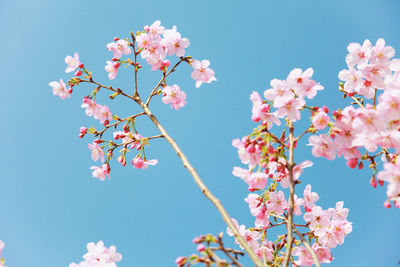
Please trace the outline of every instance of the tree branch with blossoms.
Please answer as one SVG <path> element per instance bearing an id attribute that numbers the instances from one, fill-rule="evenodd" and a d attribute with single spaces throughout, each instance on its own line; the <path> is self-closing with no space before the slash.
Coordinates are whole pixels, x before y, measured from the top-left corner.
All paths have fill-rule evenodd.
<path id="1" fill-rule="evenodd" d="M 344 239 L 352 230 L 352 223 L 347 220 L 348 210 L 342 201 L 337 202 L 335 208 L 324 209 L 316 204 L 319 199 L 318 193 L 312 192 L 311 184 L 306 184 L 301 196 L 296 194 L 296 185 L 302 184 L 304 169 L 313 166 L 312 161 L 294 162 L 298 142 L 309 133 L 308 145 L 312 146 L 312 154 L 316 157 L 324 157 L 330 160 L 342 155 L 350 168 L 362 168 L 367 161 L 373 173 L 370 182 L 373 187 L 388 181 L 387 199 L 384 203 L 385 207 L 400 206 L 400 164 L 397 160 L 400 147 L 400 60 L 392 59 L 395 49 L 385 46 L 383 39 L 379 39 L 374 47 L 368 40 L 362 45 L 353 43 L 349 45 L 346 60 L 349 69 L 340 71 L 339 77 L 344 83 L 339 83 L 339 91 L 352 100 L 349 106 L 333 111 L 331 117 L 328 107 L 306 106 L 306 100 L 313 99 L 324 87 L 313 79 L 313 69 L 293 69 L 285 80 L 273 79 L 262 97 L 256 92 L 251 93 L 252 111 L 251 119 L 259 125 L 248 135 L 232 141 L 241 161 L 248 168 L 234 167 L 232 174 L 247 183 L 250 192 L 246 199 L 251 213 L 255 218 L 254 226 L 247 228 L 229 215 L 219 199 L 212 194 L 180 148 L 149 108 L 151 100 L 160 95 L 163 104 L 170 104 L 172 109 L 179 110 L 186 105 L 186 93 L 176 84 L 168 85 L 167 79 L 184 62 L 193 68 L 191 75 L 197 87 L 217 80 L 208 60 L 198 61 L 185 54 L 190 42 L 177 31 L 176 26 L 166 29 L 157 21 L 125 39 L 115 38 L 106 48 L 113 53 L 113 59 L 106 61 L 105 69 L 110 80 L 116 79 L 120 66 L 134 66 L 134 83 L 132 91 L 105 85 L 94 80 L 92 73 L 80 61 L 78 52 L 65 58 L 67 73 L 76 72 L 66 84 L 63 80 L 50 82 L 53 93 L 63 99 L 70 97 L 74 88 L 84 83 L 94 87 L 90 93 L 83 98 L 82 106 L 87 116 L 92 116 L 102 124 L 103 129 L 81 127 L 79 137 L 89 134 L 95 138 L 92 144 L 88 145 L 93 160 L 102 162 L 101 166 L 91 166 L 93 177 L 103 181 L 110 176 L 111 161 L 119 148 L 117 161 L 125 167 L 129 152 L 136 151 L 131 163 L 135 169 L 145 169 L 158 163 L 157 159 L 147 159 L 146 150 L 154 139 L 165 139 L 175 151 L 201 191 L 214 205 L 227 225 L 227 234 L 235 238 L 235 242 L 245 251 L 256 266 L 308 266 L 331 262 L 333 258 L 331 250 L 344 243 Z M 243 266 L 239 261 L 239 256 L 245 255 L 241 251 L 225 247 L 221 234 L 217 236 L 206 235 L 195 238 L 198 253 L 188 257 L 177 257 L 176 264 L 181 267 L 201 263 L 207 266 Z M 98 262 L 115 266 L 122 258 L 114 246 L 104 247 L 103 241 L 87 244 L 88 252 L 81 263 L 71 263 L 70 267 L 83 267 Z M 96 103 L 96 95 L 103 90 L 111 91 L 110 100 L 123 96 L 139 105 L 141 111 L 121 117 L 111 112 L 108 106 Z M 161 78 L 151 90 L 147 98 L 142 98 L 138 82 L 139 71 L 143 68 L 138 59 L 138 55 L 150 65 L 152 70 L 161 72 Z M 159 134 L 147 137 L 137 130 L 136 120 L 142 117 L 148 117 L 159 130 Z M 295 137 L 297 122 L 301 120 L 303 111 L 311 111 L 310 119 L 311 125 Z M 178 60 L 173 66 L 167 56 L 177 56 Z M 113 132 L 111 140 L 106 138 L 111 128 Z M 383 162 L 383 170 L 378 172 L 378 165 Z M 324 134 L 316 135 L 323 130 L 328 131 Z M 360 149 L 367 150 L 361 155 Z M 280 233 L 274 238 L 273 232 Z"/>

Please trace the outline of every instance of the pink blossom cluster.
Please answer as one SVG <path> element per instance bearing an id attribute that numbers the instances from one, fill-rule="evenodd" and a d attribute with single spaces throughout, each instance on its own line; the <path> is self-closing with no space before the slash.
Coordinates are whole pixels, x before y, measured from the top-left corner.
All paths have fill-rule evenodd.
<path id="1" fill-rule="evenodd" d="M 373 47 L 368 39 L 362 44 L 352 43 L 347 47 L 349 54 L 345 57 L 348 68 L 339 72 L 339 78 L 345 82 L 341 87 L 345 94 L 357 100 L 357 107 L 350 105 L 341 110 L 333 111 L 334 122 L 329 125 L 329 133 L 311 136 L 308 144 L 312 146 L 312 154 L 317 157 L 324 157 L 332 161 L 336 156 L 343 156 L 347 161 L 347 165 L 353 169 L 357 166 L 362 169 L 364 160 L 370 161 L 370 166 L 375 172 L 377 167 L 375 157 L 382 153 L 383 162 L 393 161 L 400 151 L 400 59 L 392 59 L 396 53 L 392 47 L 386 46 L 384 39 L 379 39 Z M 378 179 L 381 186 L 385 181 L 389 182 L 387 193 L 388 200 L 384 206 L 390 206 L 389 200 L 394 201 L 396 207 L 400 207 L 400 184 L 395 176 L 389 177 L 394 172 L 385 169 L 393 169 L 396 163 L 387 163 L 383 174 L 378 174 Z M 325 114 L 320 118 L 316 119 L 319 114 L 312 120 L 321 120 L 321 125 L 328 125 L 329 120 Z M 377 183 L 374 175 L 370 181 L 375 188 Z M 324 129 L 318 126 L 318 122 L 314 129 Z M 362 154 L 361 149 L 365 149 L 366 153 Z M 371 153 L 377 153 L 373 157 Z"/>
<path id="2" fill-rule="evenodd" d="M 94 100 L 88 97 L 83 97 L 83 102 L 81 106 L 83 108 L 85 108 L 85 112 L 87 116 L 92 116 L 96 119 L 98 120 L 105 125 L 107 125 L 113 118 L 112 113 L 111 113 L 109 108 L 105 105 L 101 105 L 97 104 Z"/>
<path id="3" fill-rule="evenodd" d="M 286 80 L 275 79 L 271 81 L 272 88 L 264 92 L 265 101 L 256 91 L 250 95 L 250 99 L 253 104 L 251 120 L 260 123 L 251 134 L 240 139 L 234 139 L 232 145 L 238 149 L 238 155 L 242 163 L 248 165 L 248 168 L 234 167 L 232 173 L 243 180 L 248 186 L 248 190 L 255 193 L 250 193 L 244 201 L 248 203 L 250 212 L 255 218 L 254 227 L 248 228 L 232 219 L 239 232 L 260 258 L 269 263 L 278 262 L 279 252 L 288 241 L 281 237 L 275 242 L 266 238 L 268 229 L 279 226 L 276 222 L 288 218 L 289 206 L 289 197 L 285 196 L 288 192 L 284 190 L 290 187 L 290 175 L 287 152 L 290 146 L 284 129 L 280 135 L 275 135 L 271 132 L 273 125 L 280 126 L 285 118 L 285 124 L 296 122 L 301 119 L 301 111 L 306 108 L 305 99 L 312 99 L 323 87 L 312 79 L 313 70 L 309 68 L 303 72 L 300 68 L 291 71 Z M 312 248 L 321 263 L 329 263 L 332 259 L 331 249 L 343 243 L 345 236 L 352 231 L 352 225 L 347 219 L 348 209 L 343 209 L 343 202 L 338 202 L 335 209 L 324 210 L 315 204 L 319 199 L 318 194 L 311 191 L 311 185 L 307 185 L 303 192 L 303 196 L 294 195 L 293 215 L 297 225 L 306 232 Z M 312 125 L 310 129 L 317 131 L 323 129 L 332 124 L 328 115 L 329 111 L 326 107 L 318 108 L 313 106 L 310 110 L 312 114 Z M 310 253 L 298 240 L 293 247 L 292 255 L 297 256 L 296 265 L 309 266 L 314 263 Z M 312 161 L 306 160 L 292 167 L 293 182 L 297 183 L 305 169 L 313 165 Z M 227 229 L 228 235 L 234 235 L 231 230 Z M 297 140 L 294 144 L 294 150 L 297 145 Z"/>
<path id="4" fill-rule="evenodd" d="M 175 85 L 163 87 L 162 91 L 163 95 L 162 102 L 166 104 L 171 104 L 171 108 L 173 108 L 176 110 L 183 107 L 186 103 L 186 93 L 182 91 L 178 85 L 174 84 Z"/>
<path id="5" fill-rule="evenodd" d="M 270 129 L 274 123 L 279 126 L 281 123 L 279 119 L 286 118 L 294 122 L 300 119 L 300 110 L 305 106 L 305 98 L 313 99 L 318 91 L 323 89 L 323 86 L 311 79 L 313 74 L 313 69 L 309 68 L 303 72 L 301 69 L 297 68 L 291 71 L 286 80 L 281 80 L 275 79 L 270 82 L 272 88 L 265 91 L 264 96 L 267 100 L 263 100 L 257 92 L 253 92 L 250 97 L 253 104 L 252 113 L 252 120 L 256 122 L 260 122 L 264 125 L 268 125 L 268 129 Z M 277 109 L 272 112 L 272 108 Z"/>
<path id="6" fill-rule="evenodd" d="M 87 248 L 88 252 L 82 256 L 84 260 L 79 263 L 71 263 L 68 267 L 117 267 L 117 262 L 121 261 L 122 257 L 120 253 L 116 252 L 116 246 L 110 246 L 109 248 L 105 247 L 103 241 L 99 241 L 96 243 L 91 242 L 87 244 Z"/>
<path id="7" fill-rule="evenodd" d="M 180 33 L 177 31 L 177 27 L 173 25 L 172 29 L 165 29 L 165 27 L 161 26 L 161 22 L 157 20 L 150 26 L 145 26 L 143 31 L 136 36 L 136 40 L 142 58 L 145 59 L 148 64 L 152 66 L 152 70 L 162 69 L 163 70 L 170 65 L 169 60 L 165 57 L 175 55 L 178 57 L 183 57 L 186 53 L 185 49 L 190 45 L 190 41 L 186 38 L 182 38 Z M 210 62 L 207 60 L 199 61 L 193 59 L 191 64 L 194 70 L 191 75 L 194 80 L 196 80 L 196 87 L 199 87 L 203 83 L 209 83 L 216 80 L 213 70 L 209 68 Z"/>

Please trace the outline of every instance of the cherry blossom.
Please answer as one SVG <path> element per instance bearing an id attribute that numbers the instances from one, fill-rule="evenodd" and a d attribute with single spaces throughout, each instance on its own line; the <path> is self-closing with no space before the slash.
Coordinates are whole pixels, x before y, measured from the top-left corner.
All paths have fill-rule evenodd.
<path id="1" fill-rule="evenodd" d="M 66 88 L 66 85 L 62 79 L 61 78 L 59 82 L 55 81 L 49 83 L 50 86 L 53 87 L 53 95 L 55 95 L 59 96 L 63 100 L 68 97 L 69 99 L 71 95 L 70 91 L 71 90 Z"/>
<path id="2" fill-rule="evenodd" d="M 107 66 L 106 64 L 105 69 L 108 73 L 108 78 L 111 80 L 115 79 L 116 75 L 117 75 L 120 64 L 119 62 L 107 61 L 106 60 Z"/>
<path id="3" fill-rule="evenodd" d="M 92 144 L 88 144 L 88 148 L 92 151 L 91 156 L 92 160 L 94 161 L 101 160 L 101 162 L 104 162 L 104 153 L 102 149 L 99 145 L 98 143 L 93 142 Z"/>
<path id="4" fill-rule="evenodd" d="M 92 174 L 93 177 L 95 178 L 99 178 L 100 181 L 104 181 L 107 176 L 110 177 L 110 168 L 108 164 L 103 164 L 101 167 L 95 166 L 90 167 L 90 169 L 94 170 Z"/>
<path id="5" fill-rule="evenodd" d="M 197 61 L 199 60 L 194 60 L 192 61 L 193 73 L 192 71 L 191 76 L 195 81 L 196 79 L 196 88 L 198 88 L 204 83 L 210 83 L 213 81 L 217 81 L 217 80 L 214 75 L 215 75 L 214 71 L 208 67 L 211 63 L 207 60 Z"/>
<path id="6" fill-rule="evenodd" d="M 105 247 L 103 241 L 99 241 L 96 243 L 91 242 L 87 244 L 87 248 L 88 252 L 83 255 L 84 261 L 77 264 L 72 262 L 68 267 L 117 267 L 117 262 L 121 261 L 122 257 L 121 253 L 116 252 L 116 246 L 110 246 L 109 248 Z"/>
<path id="7" fill-rule="evenodd" d="M 124 53 L 124 55 L 129 55 L 131 52 L 131 48 L 129 47 L 129 43 L 125 40 L 124 40 L 121 39 L 116 42 L 114 42 L 107 44 L 107 48 L 108 50 L 113 52 L 113 57 L 117 59 L 120 59 Z"/>
<path id="8" fill-rule="evenodd" d="M 65 61 L 66 64 L 68 65 L 66 69 L 65 70 L 66 73 L 72 72 L 76 70 L 82 64 L 79 60 L 79 55 L 76 51 L 74 54 L 74 57 L 70 56 L 66 56 Z"/>
<path id="9" fill-rule="evenodd" d="M 158 162 L 159 161 L 155 159 L 151 160 L 145 160 L 140 157 L 136 157 L 132 160 L 132 164 L 134 168 L 139 169 L 147 169 L 149 165 L 153 166 L 157 164 Z"/>
<path id="10" fill-rule="evenodd" d="M 173 108 L 176 110 L 185 106 L 186 102 L 186 93 L 183 91 L 179 89 L 181 88 L 177 85 L 175 84 L 171 86 L 167 86 L 162 89 L 162 91 L 164 95 L 162 99 L 162 102 L 166 104 L 171 104 L 171 108 Z"/>

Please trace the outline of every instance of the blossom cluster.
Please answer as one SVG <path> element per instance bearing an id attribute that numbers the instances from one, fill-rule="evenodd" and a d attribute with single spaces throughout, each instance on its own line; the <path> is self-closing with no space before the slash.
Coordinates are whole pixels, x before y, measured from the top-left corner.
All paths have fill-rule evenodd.
<path id="1" fill-rule="evenodd" d="M 176 258 L 175 262 L 177 267 L 182 267 L 186 266 L 189 267 L 195 264 L 202 263 L 207 266 L 211 266 L 214 264 L 217 266 L 242 266 L 238 264 L 239 256 L 243 256 L 244 254 L 242 251 L 236 250 L 230 248 L 226 248 L 222 240 L 223 234 L 221 232 L 218 236 L 214 236 L 210 234 L 197 236 L 193 239 L 192 243 L 197 244 L 196 251 L 197 249 L 198 254 L 193 254 L 187 257 L 180 256 Z M 228 259 L 223 259 L 222 256 L 228 256 Z M 217 254 L 222 254 L 218 256 Z"/>
<path id="2" fill-rule="evenodd" d="M 344 82 L 339 89 L 348 97 L 352 98 L 356 107 L 350 105 L 333 112 L 333 121 L 329 126 L 329 133 L 316 136 L 311 136 L 309 140 L 313 155 L 319 157 L 324 157 L 331 160 L 338 156 L 343 156 L 347 161 L 347 165 L 352 168 L 364 166 L 363 161 L 370 161 L 369 166 L 374 172 L 371 183 L 375 188 L 377 184 L 376 177 L 382 186 L 385 181 L 389 183 L 387 190 L 388 201 L 384 202 L 386 207 L 390 206 L 390 201 L 394 201 L 395 207 L 400 207 L 400 169 L 396 161 L 400 148 L 400 59 L 392 59 L 396 51 L 391 47 L 385 45 L 384 39 L 379 39 L 374 47 L 368 39 L 363 44 L 351 43 L 347 49 L 349 53 L 346 57 L 347 69 L 340 71 L 339 78 Z M 380 154 L 381 161 L 385 163 L 384 170 L 375 175 Z M 363 150 L 367 152 L 362 154 Z"/>
<path id="3" fill-rule="evenodd" d="M 79 263 L 73 263 L 69 264 L 69 267 L 117 267 L 117 262 L 121 261 L 122 257 L 120 253 L 116 252 L 116 246 L 110 246 L 109 248 L 105 247 L 103 241 L 98 241 L 97 243 L 91 242 L 87 244 L 87 248 L 88 252 L 82 256 L 84 260 Z"/>
<path id="4" fill-rule="evenodd" d="M 65 61 L 67 65 L 65 73 L 74 72 L 74 76 L 66 83 L 62 79 L 48 83 L 53 89 L 53 94 L 58 96 L 62 99 L 70 98 L 74 87 L 82 83 L 88 83 L 96 86 L 90 94 L 84 97 L 81 107 L 85 109 L 85 114 L 97 120 L 104 126 L 104 130 L 98 130 L 94 127 L 88 128 L 81 126 L 79 136 L 81 138 L 88 134 L 94 135 L 95 139 L 92 144 L 88 145 L 93 161 L 101 161 L 102 165 L 89 167 L 93 170 L 92 176 L 102 181 L 110 176 L 110 161 L 113 157 L 113 153 L 116 148 L 121 148 L 118 161 L 124 167 L 127 161 L 126 156 L 129 149 L 135 149 L 139 152 L 132 158 L 132 166 L 137 169 L 145 169 L 158 163 L 157 159 L 147 160 L 143 149 L 149 144 L 148 140 L 158 137 L 145 137 L 138 133 L 135 126 L 135 119 L 145 113 L 139 113 L 122 119 L 112 113 L 107 105 L 98 104 L 95 99 L 101 89 L 112 90 L 113 94 L 109 96 L 110 100 L 122 95 L 136 101 L 134 97 L 138 97 L 137 90 L 137 73 L 142 67 L 136 57 L 140 55 L 154 70 L 161 70 L 162 78 L 150 94 L 146 106 L 153 96 L 162 95 L 162 103 L 170 104 L 173 109 L 178 110 L 186 105 L 186 94 L 177 84 L 167 85 L 166 77 L 173 72 L 180 63 L 187 62 L 193 69 L 190 76 L 196 81 L 196 88 L 205 83 L 209 83 L 216 80 L 214 71 L 209 67 L 210 63 L 207 59 L 200 61 L 184 55 L 190 43 L 187 38 L 183 38 L 175 26 L 168 30 L 162 26 L 160 21 L 156 21 L 150 26 L 145 26 L 143 31 L 139 31 L 135 34 L 131 34 L 132 40 L 114 37 L 114 42 L 108 43 L 106 47 L 114 57 L 106 62 L 105 69 L 110 80 L 116 79 L 120 66 L 133 66 L 135 73 L 135 94 L 133 98 L 122 90 L 111 86 L 106 86 L 94 81 L 92 73 L 86 69 L 77 52 L 72 56 L 66 56 Z M 113 128 L 116 130 L 112 133 L 113 139 L 104 141 L 103 135 L 106 131 Z M 180 60 L 172 67 L 167 56 L 176 55 Z M 122 129 L 116 128 L 122 125 Z M 133 53 L 132 58 L 128 57 Z M 122 56 L 127 56 L 126 60 Z"/>
<path id="5" fill-rule="evenodd" d="M 285 189 L 289 187 L 291 174 L 294 183 L 298 183 L 304 169 L 313 165 L 311 161 L 307 160 L 289 167 L 289 160 L 287 150 L 296 148 L 297 139 L 291 149 L 285 129 L 280 135 L 275 135 L 271 132 L 273 125 L 279 126 L 283 124 L 294 129 L 293 123 L 301 119 L 301 110 L 309 108 L 313 115 L 311 128 L 313 132 L 326 127 L 330 123 L 329 110 L 325 107 L 319 108 L 306 106 L 305 100 L 314 98 L 323 87 L 312 79 L 313 71 L 311 67 L 303 72 L 300 68 L 291 71 L 286 80 L 275 79 L 271 81 L 271 88 L 264 92 L 265 101 L 256 91 L 249 96 L 253 104 L 251 119 L 260 124 L 251 134 L 240 139 L 234 139 L 232 143 L 234 147 L 238 149 L 238 156 L 243 164 L 247 164 L 249 168 L 234 167 L 233 175 L 242 179 L 248 186 L 248 190 L 255 193 L 250 193 L 245 200 L 249 206 L 250 212 L 255 218 L 254 227 L 245 227 L 233 219 L 234 224 L 249 245 L 263 261 L 272 264 L 280 264 L 283 260 L 279 254 L 288 241 L 285 236 L 281 236 L 275 241 L 267 239 L 269 229 L 287 223 L 290 207 L 289 198 L 285 196 Z M 343 202 L 338 202 L 335 208 L 323 209 L 314 203 L 319 200 L 318 194 L 311 191 L 311 185 L 307 185 L 303 192 L 303 197 L 293 194 L 293 215 L 299 216 L 298 220 L 303 220 L 303 224 L 296 222 L 296 227 L 305 229 L 311 248 L 317 256 L 319 262 L 328 263 L 332 260 L 331 249 L 343 243 L 345 236 L 352 231 L 352 225 L 347 219 L 348 209 L 343 208 Z M 314 262 L 311 254 L 298 238 L 294 243 L 291 255 L 298 258 L 292 261 L 298 265 L 311 266 Z M 228 228 L 227 234 L 233 236 L 232 230 Z M 256 195 L 256 191 L 262 192 Z M 278 219 L 282 223 L 276 223 Z"/>

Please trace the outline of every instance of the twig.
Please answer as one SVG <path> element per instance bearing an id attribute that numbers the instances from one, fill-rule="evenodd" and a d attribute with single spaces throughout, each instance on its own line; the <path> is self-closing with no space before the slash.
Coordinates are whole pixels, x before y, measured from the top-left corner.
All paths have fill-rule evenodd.
<path id="1" fill-rule="evenodd" d="M 293 123 L 289 120 L 289 159 L 287 167 L 289 174 L 290 187 L 289 202 L 289 206 L 287 224 L 286 223 L 287 229 L 287 243 L 286 252 L 283 264 L 283 266 L 287 267 L 289 265 L 292 247 L 293 241 L 292 230 L 293 232 L 293 222 L 294 200 L 294 190 L 295 184 L 293 176 L 293 170 L 294 164 L 293 160 L 294 156 L 294 130 Z"/>

